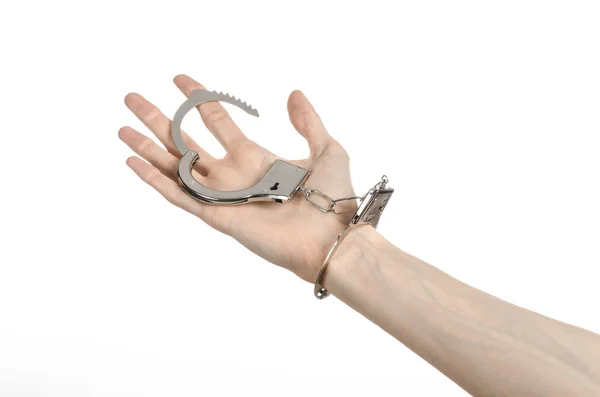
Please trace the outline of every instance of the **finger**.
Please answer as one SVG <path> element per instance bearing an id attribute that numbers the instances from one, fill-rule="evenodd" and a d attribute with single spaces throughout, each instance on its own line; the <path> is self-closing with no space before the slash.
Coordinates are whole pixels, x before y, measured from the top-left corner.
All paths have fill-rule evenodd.
<path id="1" fill-rule="evenodd" d="M 297 90 L 291 93 L 288 100 L 288 111 L 290 120 L 294 127 L 308 142 L 310 148 L 311 156 L 316 157 L 320 155 L 332 141 L 332 139 L 327 132 L 320 118 L 311 104 L 301 91 Z"/>
<path id="2" fill-rule="evenodd" d="M 172 204 L 206 221 L 211 219 L 211 212 L 215 208 L 208 205 L 203 205 L 199 203 L 194 199 L 188 195 L 173 181 L 164 175 L 156 168 L 137 157 L 134 156 L 127 159 L 127 165 L 145 182 L 151 186 L 161 194 L 166 199 Z"/>
<path id="3" fill-rule="evenodd" d="M 246 138 L 240 129 L 233 121 L 223 106 L 217 102 L 208 102 L 197 106 L 197 108 L 204 123 L 209 130 L 226 150 L 237 142 Z M 181 90 L 183 94 L 189 97 L 192 91 L 198 89 L 205 89 L 205 87 L 186 75 L 178 75 L 173 80 L 176 86 Z"/>
<path id="4" fill-rule="evenodd" d="M 154 166 L 163 174 L 173 180 L 177 180 L 177 170 L 179 161 L 175 156 L 167 152 L 161 148 L 152 140 L 130 127 L 124 127 L 120 129 L 118 134 L 120 139 L 125 143 L 137 154 Z"/>
<path id="5" fill-rule="evenodd" d="M 174 145 L 171 135 L 171 120 L 167 117 L 154 105 L 137 93 L 130 93 L 125 98 L 125 104 L 136 116 L 136 117 L 146 125 L 164 145 L 168 152 L 177 157 L 181 157 L 181 154 Z M 182 138 L 188 147 L 198 152 L 200 158 L 197 164 L 197 170 L 204 174 L 203 170 L 208 170 L 211 164 L 215 159 L 197 144 L 186 134 L 182 131 Z"/>
<path id="6" fill-rule="evenodd" d="M 156 144 L 153 140 L 149 138 L 130 127 L 122 127 L 119 131 L 119 138 L 128 145 L 135 153 L 139 155 L 155 167 L 165 175 L 174 181 L 178 180 L 177 172 L 179 164 L 179 159 L 167 152 Z M 193 177 L 198 181 L 202 183 L 205 179 L 203 175 L 198 172 L 194 169 L 192 172 Z"/>

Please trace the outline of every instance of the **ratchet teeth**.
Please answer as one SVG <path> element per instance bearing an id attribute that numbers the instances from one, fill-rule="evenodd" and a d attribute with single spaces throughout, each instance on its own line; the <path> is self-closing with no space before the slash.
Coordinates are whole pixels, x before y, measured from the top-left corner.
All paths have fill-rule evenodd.
<path id="1" fill-rule="evenodd" d="M 222 91 L 206 91 L 205 95 L 209 101 L 221 101 L 229 103 L 238 107 L 248 113 L 257 117 L 259 116 L 258 111 L 249 104 L 239 98 L 237 98 L 227 93 L 223 93 Z"/>

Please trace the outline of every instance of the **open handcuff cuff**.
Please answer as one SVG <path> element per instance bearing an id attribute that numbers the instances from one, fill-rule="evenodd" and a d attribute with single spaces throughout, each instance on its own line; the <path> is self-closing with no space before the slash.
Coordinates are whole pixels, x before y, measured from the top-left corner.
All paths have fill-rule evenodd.
<path id="1" fill-rule="evenodd" d="M 285 203 L 291 201 L 298 191 L 302 192 L 306 200 L 323 212 L 333 212 L 337 214 L 349 212 L 337 209 L 337 203 L 342 201 L 359 200 L 360 202 L 350 221 L 348 227 L 338 235 L 337 239 L 327 256 L 316 279 L 314 292 L 317 299 L 322 299 L 330 295 L 321 283 L 327 266 L 333 255 L 351 229 L 358 225 L 369 224 L 375 228 L 394 190 L 386 185 L 389 179 L 385 176 L 363 196 L 347 197 L 335 200 L 318 190 L 305 188 L 303 184 L 309 177 L 310 171 L 290 163 L 277 159 L 258 183 L 245 189 L 234 191 L 221 191 L 208 188 L 197 181 L 192 174 L 192 168 L 199 159 L 199 153 L 187 147 L 183 140 L 181 132 L 181 124 L 186 114 L 195 107 L 206 102 L 217 101 L 229 103 L 243 110 L 248 114 L 258 117 L 258 111 L 238 98 L 220 92 L 198 89 L 193 91 L 189 97 L 178 109 L 173 119 L 171 130 L 172 138 L 176 147 L 182 156 L 179 163 L 177 172 L 179 183 L 183 190 L 194 198 L 204 203 L 219 205 L 237 205 L 257 201 L 273 201 L 277 203 Z M 320 196 L 321 201 L 328 201 L 328 206 L 320 205 L 312 196 Z"/>

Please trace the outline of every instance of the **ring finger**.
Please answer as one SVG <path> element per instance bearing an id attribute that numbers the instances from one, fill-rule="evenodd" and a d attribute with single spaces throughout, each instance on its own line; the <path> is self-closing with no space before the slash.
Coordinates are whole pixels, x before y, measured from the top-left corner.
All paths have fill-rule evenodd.
<path id="1" fill-rule="evenodd" d="M 119 130 L 119 138 L 130 147 L 133 151 L 151 164 L 163 174 L 172 180 L 177 182 L 177 169 L 180 161 L 173 155 L 169 153 L 157 145 L 153 140 L 130 127 L 124 127 Z M 194 172 L 194 177 L 200 182 L 203 177 Z"/>
<path id="2" fill-rule="evenodd" d="M 171 137 L 171 120 L 167 117 L 154 105 L 137 93 L 130 93 L 125 98 L 125 104 L 147 128 L 151 130 L 155 135 L 163 144 L 169 153 L 177 158 L 181 157 L 181 153 L 175 147 Z M 182 136 L 187 146 L 192 149 L 198 152 L 200 157 L 194 168 L 202 175 L 207 175 L 211 165 L 216 159 L 197 144 L 186 134 L 182 131 Z"/>

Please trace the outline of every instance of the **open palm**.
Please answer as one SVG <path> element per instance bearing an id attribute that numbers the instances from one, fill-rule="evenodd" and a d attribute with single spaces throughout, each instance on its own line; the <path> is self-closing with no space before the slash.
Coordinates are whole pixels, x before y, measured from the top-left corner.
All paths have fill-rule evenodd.
<path id="1" fill-rule="evenodd" d="M 126 161 L 138 176 L 157 190 L 171 203 L 197 216 L 214 228 L 233 237 L 253 252 L 273 263 L 289 269 L 305 280 L 313 282 L 323 259 L 338 233 L 347 225 L 348 217 L 319 211 L 299 196 L 289 203 L 283 204 L 260 202 L 234 206 L 221 206 L 202 203 L 187 195 L 177 184 L 177 168 L 180 156 L 171 139 L 171 120 L 160 112 L 158 108 L 138 94 L 133 93 L 126 95 L 125 104 L 155 135 L 164 144 L 165 150 L 152 140 L 130 127 L 122 127 L 119 132 L 119 137 L 150 165 L 137 157 L 131 157 Z M 202 184 L 213 189 L 227 191 L 246 188 L 258 182 L 278 157 L 245 137 L 220 103 L 210 102 L 197 107 L 206 126 L 228 152 L 223 159 L 216 159 L 194 142 L 183 132 L 183 138 L 189 148 L 199 152 L 200 158 L 194 168 L 194 176 Z M 313 107 L 300 91 L 293 91 L 288 99 L 288 110 L 290 119 L 295 128 L 308 142 L 310 149 L 310 158 L 290 162 L 312 171 L 305 187 L 321 190 L 333 198 L 354 196 L 350 177 L 348 156 L 343 148 L 328 134 Z M 177 75 L 174 80 L 175 85 L 188 97 L 194 89 L 204 89 L 202 85 L 185 75 Z M 353 202 L 344 205 L 355 206 Z"/>

